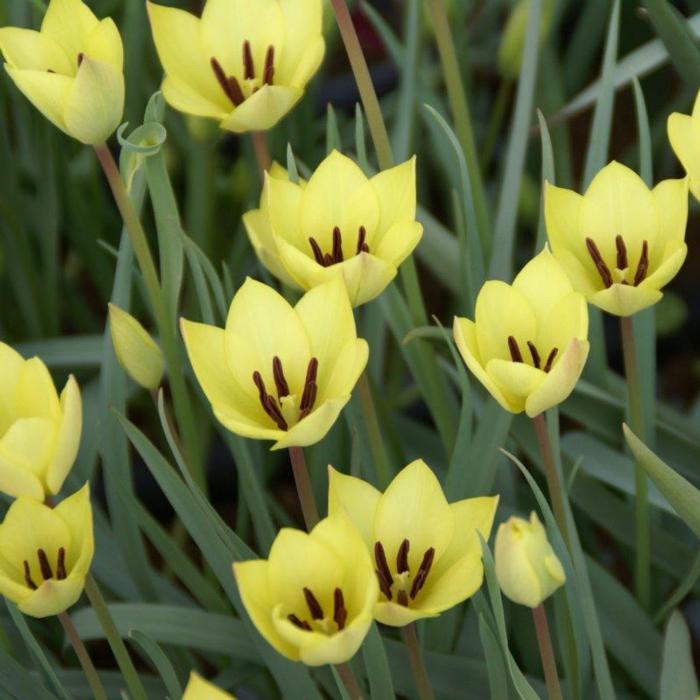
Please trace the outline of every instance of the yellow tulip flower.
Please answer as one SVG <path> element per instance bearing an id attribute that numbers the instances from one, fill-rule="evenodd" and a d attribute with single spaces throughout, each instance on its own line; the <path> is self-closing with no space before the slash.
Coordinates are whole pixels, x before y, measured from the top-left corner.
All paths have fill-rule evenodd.
<path id="1" fill-rule="evenodd" d="M 272 545 L 268 559 L 234 563 L 233 569 L 243 603 L 252 621 L 262 636 L 283 656 L 310 666 L 345 663 L 355 655 L 371 625 L 373 608 L 378 594 L 378 585 L 369 554 L 362 540 L 346 517 L 328 517 L 319 522 L 310 533 L 288 528 L 281 529 Z"/>
<path id="2" fill-rule="evenodd" d="M 35 357 L 26 361 L 8 345 L 0 343 L 0 491 L 14 497 L 26 495 L 42 502 L 46 494 L 54 495 L 58 493 L 76 458 L 79 446 L 82 426 L 82 409 L 80 391 L 74 377 L 70 376 L 59 398 L 49 372 L 41 360 Z"/>
<path id="3" fill-rule="evenodd" d="M 536 513 L 532 512 L 529 521 L 514 516 L 499 526 L 495 544 L 495 568 L 498 581 L 502 591 L 513 602 L 533 608 L 537 607 L 566 581 L 565 573 L 547 538 L 546 532 Z"/>
<path id="4" fill-rule="evenodd" d="M 181 326 L 188 354 L 196 376 L 217 418 L 227 429 L 241 436 L 276 441 L 273 450 L 294 446 L 303 447 L 316 443 L 324 437 L 349 399 L 351 391 L 368 362 L 368 347 L 365 340 L 357 338 L 354 318 L 342 279 L 338 276 L 306 293 L 294 307 L 272 288 L 251 279 L 247 279 L 232 301 L 225 329 L 183 320 Z"/>
<path id="5" fill-rule="evenodd" d="M 456 317 L 454 321 L 454 338 L 466 365 L 503 408 L 514 413 L 526 412 L 528 416 L 533 417 L 562 402 L 569 396 L 579 378 L 588 355 L 588 313 L 585 298 L 574 290 L 564 270 L 547 248 L 530 261 L 515 278 L 512 286 L 500 281 L 487 281 L 476 298 L 475 321 Z"/>
<path id="6" fill-rule="evenodd" d="M 64 500 L 54 509 L 29 497 L 21 496 L 12 503 L 0 527 L 0 594 L 17 604 L 22 613 L 39 618 L 59 614 L 74 604 L 81 595 L 94 552 L 94 539 L 89 486 L 87 482 L 79 491 Z"/>
<path id="7" fill-rule="evenodd" d="M 321 64 L 325 50 L 322 28 L 322 0 L 206 0 L 201 19 L 183 10 L 146 2 L 156 49 L 166 74 L 162 89 L 165 99 L 172 107 L 186 114 L 216 119 L 223 129 L 235 132 L 260 131 L 272 128 L 300 99 L 306 85 Z"/>
<path id="8" fill-rule="evenodd" d="M 403 469 L 394 479 L 383 494 L 363 480 L 339 473 L 329 466 L 329 518 L 344 515 L 352 520 L 373 558 L 380 591 L 375 601 L 374 616 L 379 622 L 394 626 L 403 626 L 421 618 L 434 617 L 472 596 L 481 586 L 483 575 L 480 544 L 477 533 L 488 539 L 499 497 L 470 498 L 448 504 L 438 479 L 423 460 L 416 460 Z"/>
<path id="9" fill-rule="evenodd" d="M 197 673 L 192 670 L 188 683 L 181 700 L 235 700 L 234 696 L 220 689 L 216 686 L 203 678 Z"/>
<path id="10" fill-rule="evenodd" d="M 690 189 L 696 199 L 700 200 L 700 91 L 696 98 L 691 116 L 679 113 L 674 113 L 669 116 L 667 123 L 668 138 L 677 157 L 685 169 L 690 181 Z"/>
<path id="11" fill-rule="evenodd" d="M 415 158 L 368 179 L 352 160 L 334 150 L 320 165 L 307 182 L 292 183 L 286 171 L 277 165 L 266 176 L 259 209 L 247 212 L 243 218 L 252 245 L 268 270 L 286 283 L 301 289 L 312 288 L 341 271 L 353 306 L 363 304 L 379 295 L 397 274 L 397 268 L 416 247 L 422 237 L 423 227 L 416 220 L 416 191 Z"/>
<path id="12" fill-rule="evenodd" d="M 40 31 L 14 27 L 0 27 L 0 49 L 6 61 L 5 69 L 19 89 L 43 115 L 68 135 L 85 144 L 95 145 L 103 143 L 116 129 L 122 118 L 124 103 L 123 48 L 120 34 L 112 19 L 98 20 L 86 4 L 78 0 L 51 0 L 41 25 Z"/>
<path id="13" fill-rule="evenodd" d="M 676 274 L 685 260 L 688 248 L 684 242 L 688 209 L 688 179 L 665 180 L 650 190 L 636 173 L 620 163 L 611 162 L 596 175 L 584 195 L 546 183 L 545 212 L 547 231 L 553 253 L 565 268 L 575 288 L 586 296 L 589 302 L 612 314 L 629 316 L 658 302 L 662 296 L 661 290 Z"/>

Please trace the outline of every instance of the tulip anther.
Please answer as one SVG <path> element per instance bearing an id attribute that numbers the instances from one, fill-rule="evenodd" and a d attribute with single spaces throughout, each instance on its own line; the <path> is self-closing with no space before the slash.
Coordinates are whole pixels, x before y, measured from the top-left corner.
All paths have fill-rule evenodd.
<path id="1" fill-rule="evenodd" d="M 329 267 L 333 265 L 344 261 L 344 255 L 342 245 L 342 234 L 339 226 L 334 226 L 332 233 L 332 252 L 324 254 L 317 240 L 313 237 L 309 237 L 309 242 L 316 263 L 324 267 Z M 369 247 L 366 241 L 366 227 L 360 226 L 358 230 L 358 234 L 356 250 L 356 256 L 364 252 L 369 254 Z"/>
<path id="2" fill-rule="evenodd" d="M 396 567 L 398 580 L 397 585 L 396 598 L 398 603 L 405 607 L 409 607 L 409 600 L 415 599 L 424 586 L 433 563 L 435 554 L 435 550 L 432 546 L 426 550 L 420 565 L 414 577 L 411 576 L 408 558 L 411 543 L 405 538 L 401 544 L 397 554 Z M 395 582 L 388 564 L 385 551 L 381 542 L 376 542 L 374 548 L 376 571 L 381 592 L 389 600 L 393 600 L 393 593 L 392 588 Z M 412 578 L 410 593 L 406 591 L 407 585 Z"/>
<path id="3" fill-rule="evenodd" d="M 323 609 L 318 600 L 309 588 L 305 587 L 302 590 L 310 614 L 312 619 L 316 624 L 317 630 L 327 632 L 332 631 L 324 614 Z M 344 596 L 340 588 L 335 588 L 333 598 L 333 621 L 337 627 L 337 631 L 344 630 L 347 621 L 348 612 L 345 606 Z M 304 620 L 294 613 L 287 615 L 287 619 L 300 629 L 307 631 L 314 631 L 314 626 L 306 620 Z"/>
<path id="4" fill-rule="evenodd" d="M 613 276 L 610 269 L 604 260 L 601 253 L 595 242 L 590 238 L 586 238 L 586 247 L 606 288 L 610 288 L 614 283 Z M 646 278 L 649 266 L 649 256 L 648 243 L 645 239 L 642 243 L 641 254 L 633 280 L 631 284 L 636 287 Z M 622 236 L 617 235 L 615 239 L 616 251 L 616 270 L 622 273 L 626 272 L 629 265 L 627 248 Z M 623 278 L 620 283 L 626 285 L 631 283 Z"/>
<path id="5" fill-rule="evenodd" d="M 542 369 L 545 373 L 549 373 L 553 365 L 555 359 L 558 353 L 558 348 L 554 347 L 550 352 L 543 367 L 541 365 L 541 357 L 536 347 L 532 341 L 528 341 L 527 345 L 531 355 L 534 367 L 537 369 Z M 521 363 L 525 362 L 516 339 L 514 336 L 509 336 L 507 340 L 509 351 L 513 362 Z"/>
<path id="6" fill-rule="evenodd" d="M 37 549 L 37 557 L 41 574 L 44 581 L 52 579 L 63 580 L 67 577 L 65 565 L 65 548 L 61 547 L 58 551 L 56 572 L 55 577 L 45 549 Z M 26 585 L 33 590 L 37 590 L 38 587 L 32 577 L 29 562 L 26 560 L 23 561 L 24 577 Z"/>

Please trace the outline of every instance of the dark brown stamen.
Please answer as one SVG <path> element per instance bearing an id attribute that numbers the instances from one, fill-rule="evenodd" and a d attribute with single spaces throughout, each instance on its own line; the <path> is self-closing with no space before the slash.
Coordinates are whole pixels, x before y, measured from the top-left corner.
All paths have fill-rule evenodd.
<path id="1" fill-rule="evenodd" d="M 400 574 L 409 571 L 408 555 L 410 544 L 408 539 L 404 539 L 401 544 L 398 551 L 397 556 L 397 573 Z"/>
<path id="2" fill-rule="evenodd" d="M 408 607 L 409 603 L 408 597 L 405 590 L 402 589 L 398 591 L 397 596 L 397 602 L 401 605 L 405 607 Z"/>
<path id="3" fill-rule="evenodd" d="M 411 599 L 415 599 L 415 598 L 423 587 L 427 578 L 433 562 L 435 554 L 435 549 L 431 547 L 426 551 L 411 589 L 410 594 Z"/>
<path id="4" fill-rule="evenodd" d="M 276 401 L 267 393 L 265 385 L 260 372 L 256 371 L 253 374 L 253 380 L 258 389 L 260 402 L 264 410 L 273 420 L 281 430 L 288 430 L 288 425 L 281 413 Z"/>
<path id="5" fill-rule="evenodd" d="M 297 616 L 293 614 L 289 614 L 287 617 L 290 622 L 299 628 L 307 631 L 311 631 L 311 627 L 308 622 L 300 620 Z"/>
<path id="6" fill-rule="evenodd" d="M 617 253 L 617 259 L 616 264 L 618 270 L 625 270 L 628 265 L 627 251 L 626 246 L 624 240 L 621 235 L 617 235 L 615 240 Z"/>
<path id="7" fill-rule="evenodd" d="M 317 358 L 313 358 L 309 361 L 300 406 L 300 420 L 306 417 L 312 411 L 317 395 L 317 386 L 316 382 L 318 367 L 318 362 Z"/>
<path id="8" fill-rule="evenodd" d="M 276 387 L 278 397 L 281 398 L 290 394 L 289 387 L 284 374 L 281 361 L 279 357 L 275 356 L 272 363 L 273 369 L 273 375 Z"/>
<path id="9" fill-rule="evenodd" d="M 267 50 L 265 58 L 264 68 L 263 73 L 263 83 L 265 84 L 272 85 L 274 76 L 274 46 L 270 45 Z"/>
<path id="10" fill-rule="evenodd" d="M 23 562 L 24 572 L 24 576 L 25 582 L 29 588 L 33 590 L 37 590 L 37 586 L 32 579 L 29 564 L 26 560 Z"/>
<path id="11" fill-rule="evenodd" d="M 306 602 L 312 617 L 315 620 L 320 620 L 324 618 L 323 611 L 320 604 L 312 592 L 309 588 L 304 587 L 303 592 Z"/>
<path id="12" fill-rule="evenodd" d="M 210 58 L 210 64 L 217 80 L 226 95 L 232 103 L 236 106 L 240 105 L 245 99 L 241 89 L 235 77 L 227 77 L 221 65 L 215 57 Z"/>
<path id="13" fill-rule="evenodd" d="M 335 263 L 333 256 L 329 253 L 326 253 L 324 256 L 323 266 L 328 267 L 332 265 Z"/>
<path id="14" fill-rule="evenodd" d="M 243 43 L 243 55 L 244 77 L 247 80 L 252 80 L 255 76 L 255 70 L 251 46 L 249 41 L 246 39 Z"/>
<path id="15" fill-rule="evenodd" d="M 38 549 L 37 552 L 41 573 L 45 581 L 53 578 L 53 573 L 45 551 L 42 549 Z"/>
<path id="16" fill-rule="evenodd" d="M 364 226 L 360 226 L 359 228 L 358 235 L 357 252 L 358 256 L 361 252 L 369 252 L 369 247 L 366 241 L 366 230 Z"/>
<path id="17" fill-rule="evenodd" d="M 85 56 L 83 52 L 79 52 L 77 56 L 77 63 L 78 67 L 80 67 L 85 57 Z"/>
<path id="18" fill-rule="evenodd" d="M 527 344 L 530 351 L 535 368 L 539 369 L 541 364 L 541 360 L 535 344 L 528 340 Z"/>
<path id="19" fill-rule="evenodd" d="M 56 578 L 59 580 L 64 580 L 67 576 L 65 565 L 65 555 L 66 553 L 64 548 L 60 547 L 58 551 L 58 557 L 56 573 Z"/>
<path id="20" fill-rule="evenodd" d="M 383 546 L 380 542 L 376 542 L 374 548 L 374 553 L 377 569 L 377 573 L 382 590 L 389 600 L 392 598 L 391 591 L 391 587 L 393 584 L 393 578 L 390 571 Z"/>
<path id="21" fill-rule="evenodd" d="M 344 597 L 340 588 L 336 588 L 334 592 L 334 614 L 333 618 L 336 623 L 339 630 L 343 630 L 347 620 L 348 614 L 344 604 Z"/>
<path id="22" fill-rule="evenodd" d="M 339 263 L 344 261 L 342 246 L 342 238 L 340 229 L 336 226 L 333 230 L 332 237 L 332 257 L 334 263 Z"/>
<path id="23" fill-rule="evenodd" d="M 518 362 L 523 363 L 523 358 L 517 341 L 514 336 L 509 336 L 507 341 L 511 357 L 513 362 Z"/>
<path id="24" fill-rule="evenodd" d="M 606 288 L 612 287 L 613 282 L 612 275 L 603 258 L 595 242 L 590 238 L 585 239 L 587 249 L 593 261 Z"/>
<path id="25" fill-rule="evenodd" d="M 229 76 L 228 80 L 229 90 L 231 94 L 231 99 L 234 105 L 234 106 L 238 106 L 245 101 L 245 97 L 237 79 L 233 76 Z"/>
<path id="26" fill-rule="evenodd" d="M 320 265 L 325 266 L 324 256 L 322 251 L 319 245 L 316 240 L 312 236 L 308 239 L 316 261 Z"/>
<path id="27" fill-rule="evenodd" d="M 634 286 L 638 286 L 646 277 L 649 265 L 648 247 L 648 243 L 645 239 L 642 245 L 642 251 L 635 276 L 634 281 Z"/>
<path id="28" fill-rule="evenodd" d="M 558 353 L 558 348 L 554 347 L 551 351 L 546 361 L 544 368 L 544 372 L 548 373 L 551 369 L 554 361 Z"/>

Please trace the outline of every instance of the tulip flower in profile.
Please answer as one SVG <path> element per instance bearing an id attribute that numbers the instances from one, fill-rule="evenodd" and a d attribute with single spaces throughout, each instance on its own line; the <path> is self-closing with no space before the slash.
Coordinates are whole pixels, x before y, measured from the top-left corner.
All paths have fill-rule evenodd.
<path id="1" fill-rule="evenodd" d="M 252 621 L 262 636 L 283 656 L 310 666 L 345 663 L 355 655 L 371 625 L 373 610 L 379 590 L 371 559 L 363 541 L 349 520 L 342 516 L 323 519 L 308 533 L 288 528 L 281 529 L 272 545 L 268 559 L 234 563 L 233 569 L 243 603 Z"/>
<path id="2" fill-rule="evenodd" d="M 584 195 L 547 183 L 545 191 L 545 216 L 548 236 L 553 253 L 566 270 L 576 290 L 584 294 L 589 302 L 612 314 L 627 317 L 658 302 L 662 296 L 661 289 L 677 274 L 685 259 L 688 250 L 684 240 L 688 213 L 688 179 L 666 179 L 650 190 L 636 173 L 620 163 L 611 162 L 596 175 Z"/>
<path id="3" fill-rule="evenodd" d="M 691 115 L 673 113 L 669 116 L 667 124 L 668 137 L 674 152 L 685 169 L 690 181 L 690 189 L 696 199 L 700 200 L 700 91 L 696 98 Z"/>
<path id="4" fill-rule="evenodd" d="M 21 496 L 12 503 L 0 528 L 0 593 L 17 604 L 22 613 L 38 618 L 60 614 L 77 602 L 82 592 L 94 552 L 94 539 L 89 486 L 87 482 L 79 491 L 64 500 L 54 509 L 29 497 Z"/>
<path id="5" fill-rule="evenodd" d="M 438 480 L 430 468 L 421 460 L 416 460 L 403 469 L 394 479 L 383 494 L 365 481 L 340 473 L 329 466 L 329 517 L 344 515 L 353 522 L 373 558 L 379 585 L 374 614 L 379 622 L 394 626 L 405 626 L 421 618 L 434 617 L 472 596 L 482 586 L 483 570 L 478 532 L 487 539 L 490 533 L 499 497 L 474 498 L 448 503 Z"/>
<path id="6" fill-rule="evenodd" d="M 505 409 L 514 413 L 526 412 L 528 416 L 533 417 L 562 402 L 569 396 L 579 378 L 588 355 L 588 314 L 585 298 L 573 288 L 563 268 L 546 248 L 528 263 L 516 277 L 512 286 L 500 281 L 487 281 L 476 298 L 475 321 L 456 317 L 454 321 L 454 335 L 457 346 L 466 364 L 480 382 Z"/>
<path id="7" fill-rule="evenodd" d="M 236 132 L 269 130 L 293 107 L 303 94 L 305 87 L 322 62 L 325 50 L 322 28 L 322 0 L 207 0 L 200 18 L 183 10 L 146 2 L 156 49 L 166 74 L 162 89 L 165 99 L 172 107 L 186 114 L 217 119 L 222 129 Z"/>
<path id="8" fill-rule="evenodd" d="M 8 345 L 0 343 L 0 491 L 14 497 L 25 495 L 43 502 L 45 496 L 58 494 L 76 458 L 79 446 L 82 426 L 82 407 L 79 387 L 71 374 L 59 398 L 47 368 L 38 357 L 25 360 Z"/>
<path id="9" fill-rule="evenodd" d="M 357 337 L 353 314 L 342 279 L 338 276 L 306 293 L 294 307 L 272 288 L 251 279 L 246 280 L 232 301 L 225 329 L 183 320 L 181 326 L 189 357 L 198 380 L 217 418 L 226 428 L 241 436 L 276 441 L 272 449 L 309 446 L 322 439 L 338 417 L 367 362 L 368 348 L 366 341 Z"/>
<path id="10" fill-rule="evenodd" d="M 181 700 L 235 700 L 234 696 L 220 689 L 216 686 L 203 678 L 197 673 L 192 671 L 190 675 L 189 680 Z"/>
<path id="11" fill-rule="evenodd" d="M 122 118 L 124 103 L 123 50 L 120 34 L 111 18 L 98 20 L 87 5 L 79 0 L 51 0 L 39 31 L 15 27 L 0 27 L 0 49 L 6 61 L 6 71 L 19 89 L 45 117 L 70 136 L 85 144 L 94 145 L 103 143 L 116 129 Z"/>
<path id="12" fill-rule="evenodd" d="M 353 306 L 363 304 L 379 295 L 397 274 L 397 268 L 413 251 L 421 239 L 423 228 L 416 220 L 416 191 L 415 158 L 368 179 L 354 161 L 334 150 L 319 166 L 308 181 L 292 182 L 284 169 L 276 165 L 266 176 L 259 208 L 246 213 L 243 218 L 250 240 L 262 263 L 284 282 L 306 291 L 341 271 Z"/>

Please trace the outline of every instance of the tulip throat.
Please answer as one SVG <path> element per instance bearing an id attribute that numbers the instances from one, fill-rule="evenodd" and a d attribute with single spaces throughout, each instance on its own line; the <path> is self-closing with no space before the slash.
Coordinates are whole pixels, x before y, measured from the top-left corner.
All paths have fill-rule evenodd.
<path id="1" fill-rule="evenodd" d="M 315 261 L 320 265 L 324 267 L 329 267 L 338 263 L 342 263 L 345 259 L 343 251 L 343 243 L 341 230 L 338 226 L 334 226 L 332 233 L 332 248 L 330 253 L 324 253 L 316 239 L 313 236 L 308 239 Z M 355 256 L 364 253 L 369 253 L 369 247 L 366 241 L 367 232 L 365 226 L 360 226 L 358 230 L 357 243 L 355 251 Z"/>
<path id="2" fill-rule="evenodd" d="M 552 348 L 543 363 L 538 349 L 532 341 L 528 341 L 527 345 L 533 365 L 536 369 L 540 369 L 546 373 L 550 373 L 558 353 L 558 347 Z M 518 342 L 514 336 L 509 336 L 507 342 L 510 355 L 513 362 L 520 363 L 527 363 L 520 349 Z"/>
<path id="3" fill-rule="evenodd" d="M 415 574 L 411 571 L 408 556 L 410 548 L 410 543 L 408 539 L 404 539 L 399 547 L 396 558 L 395 576 L 392 572 L 387 559 L 385 550 L 381 542 L 377 541 L 374 546 L 375 570 L 379 583 L 381 594 L 389 601 L 396 599 L 396 603 L 408 608 L 424 587 L 434 560 L 435 550 L 432 546 L 426 550 Z"/>
<path id="4" fill-rule="evenodd" d="M 311 590 L 305 586 L 302 590 L 310 618 L 307 615 L 306 611 L 299 614 L 291 613 L 287 615 L 287 619 L 297 627 L 305 631 L 314 631 L 327 635 L 331 635 L 344 629 L 346 625 L 348 616 L 343 593 L 340 588 L 335 588 L 333 598 L 333 612 L 332 617 L 327 617 L 321 605 Z"/>
<path id="5" fill-rule="evenodd" d="M 48 558 L 46 552 L 41 548 L 37 550 L 37 558 L 39 566 L 39 571 L 43 581 L 54 579 L 57 580 L 63 580 L 67 577 L 65 561 L 66 551 L 62 546 L 58 551 L 55 575 Z M 32 571 L 28 560 L 23 560 L 24 580 L 27 586 L 32 590 L 38 590 L 38 586 L 32 576 Z"/>
<path id="6" fill-rule="evenodd" d="M 639 260 L 633 276 L 631 276 L 631 270 L 629 266 L 628 253 L 624 239 L 620 234 L 615 237 L 616 253 L 615 267 L 611 268 L 604 259 L 596 243 L 590 238 L 585 238 L 586 248 L 591 258 L 605 287 L 609 288 L 616 283 L 626 285 L 639 286 L 648 275 L 649 267 L 649 248 L 647 240 L 643 240 Z"/>
<path id="7" fill-rule="evenodd" d="M 242 82 L 235 75 L 228 75 L 216 57 L 210 57 L 210 64 L 216 79 L 226 96 L 236 108 L 264 85 L 273 85 L 275 69 L 274 63 L 275 55 L 274 46 L 269 45 L 266 52 L 262 72 L 256 77 L 255 65 L 250 42 L 246 39 L 242 46 L 243 71 Z"/>

